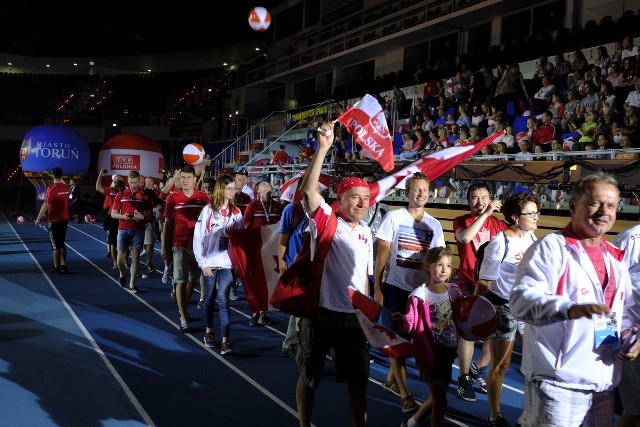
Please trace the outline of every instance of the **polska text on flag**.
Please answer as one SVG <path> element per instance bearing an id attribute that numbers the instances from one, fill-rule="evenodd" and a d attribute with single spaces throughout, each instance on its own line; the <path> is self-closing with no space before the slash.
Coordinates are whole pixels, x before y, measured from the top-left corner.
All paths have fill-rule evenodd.
<path id="1" fill-rule="evenodd" d="M 340 116 L 336 120 L 347 127 L 357 143 L 366 149 L 377 162 L 381 165 L 384 170 L 388 172 L 392 170 L 394 166 L 393 144 L 383 109 L 375 98 L 367 93 L 363 98 L 346 111 Z"/>

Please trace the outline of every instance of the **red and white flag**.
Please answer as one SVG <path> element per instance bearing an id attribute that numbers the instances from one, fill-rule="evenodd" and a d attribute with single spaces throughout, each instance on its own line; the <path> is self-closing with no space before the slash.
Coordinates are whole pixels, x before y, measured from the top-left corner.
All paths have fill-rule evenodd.
<path id="1" fill-rule="evenodd" d="M 425 157 L 419 159 L 399 171 L 380 180 L 370 185 L 370 196 L 375 202 L 379 202 L 392 190 L 396 188 L 404 189 L 406 179 L 417 172 L 421 172 L 431 181 L 436 179 L 482 149 L 492 143 L 504 134 L 504 131 L 491 135 L 473 144 L 454 146 L 447 148 L 443 150 L 434 152 Z"/>
<path id="2" fill-rule="evenodd" d="M 388 127 L 384 112 L 382 108 L 374 96 L 366 94 L 363 98 L 346 111 L 340 116 L 336 120 L 347 127 L 357 143 L 367 150 L 370 155 L 380 164 L 385 171 L 390 172 L 394 167 L 394 163 L 393 142 Z"/>
<path id="3" fill-rule="evenodd" d="M 349 291 L 356 316 L 368 342 L 373 347 L 379 349 L 388 356 L 399 359 L 424 357 L 422 352 L 412 343 L 409 342 L 392 330 L 385 326 L 374 321 L 383 308 L 373 300 L 361 293 L 350 288 Z"/>
<path id="4" fill-rule="evenodd" d="M 279 239 L 279 224 L 270 224 L 265 226 L 231 231 L 229 233 L 230 249 L 229 254 L 233 265 L 236 269 L 242 281 L 243 287 L 248 304 L 253 313 L 270 308 L 268 302 L 278 280 L 279 274 L 278 256 L 277 252 Z"/>

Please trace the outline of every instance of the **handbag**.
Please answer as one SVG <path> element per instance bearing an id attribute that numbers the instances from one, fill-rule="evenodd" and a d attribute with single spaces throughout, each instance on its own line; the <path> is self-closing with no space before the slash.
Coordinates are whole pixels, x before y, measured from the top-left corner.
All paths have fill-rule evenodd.
<path id="1" fill-rule="evenodd" d="M 319 305 L 320 291 L 324 262 L 332 243 L 337 228 L 338 220 L 336 216 L 332 214 L 326 227 L 318 238 L 316 250 L 313 259 L 311 259 L 310 238 L 305 245 L 292 264 L 280 277 L 269 300 L 269 304 L 280 311 L 299 317 L 312 318 L 315 314 Z"/>

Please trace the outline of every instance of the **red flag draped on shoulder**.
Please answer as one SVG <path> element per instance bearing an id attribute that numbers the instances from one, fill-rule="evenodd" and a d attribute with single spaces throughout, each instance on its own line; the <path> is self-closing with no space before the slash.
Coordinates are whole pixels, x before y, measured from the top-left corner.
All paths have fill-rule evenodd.
<path id="1" fill-rule="evenodd" d="M 268 309 L 268 302 L 278 280 L 279 274 L 277 253 L 279 237 L 279 224 L 271 224 L 265 226 L 239 230 L 229 232 L 230 249 L 229 254 L 233 265 L 236 269 L 242 281 L 243 287 L 248 304 L 253 313 Z"/>
<path id="2" fill-rule="evenodd" d="M 386 172 L 392 171 L 394 164 L 393 144 L 383 109 L 378 102 L 375 97 L 367 94 L 359 101 L 341 115 L 336 120 L 347 127 L 357 143 L 367 150 L 372 157 L 379 163 Z"/>
<path id="3" fill-rule="evenodd" d="M 471 156 L 480 151 L 483 147 L 496 142 L 506 132 L 502 131 L 491 135 L 473 144 L 461 145 L 450 147 L 443 150 L 434 152 L 424 157 L 419 159 L 398 171 L 374 183 L 370 187 L 370 196 L 375 202 L 379 202 L 392 190 L 396 188 L 404 189 L 406 179 L 415 173 L 420 172 L 427 176 L 430 181 L 434 180 L 458 165 Z"/>

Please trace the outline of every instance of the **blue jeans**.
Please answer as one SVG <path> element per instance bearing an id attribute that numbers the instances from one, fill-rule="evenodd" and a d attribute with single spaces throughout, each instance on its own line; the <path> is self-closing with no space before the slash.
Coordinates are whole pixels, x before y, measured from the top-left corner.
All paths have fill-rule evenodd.
<path id="1" fill-rule="evenodd" d="M 229 299 L 230 288 L 233 281 L 232 269 L 221 269 L 219 270 L 213 270 L 213 277 L 204 277 L 206 295 L 205 300 L 206 325 L 208 329 L 212 329 L 213 325 L 214 306 L 216 302 L 218 305 L 221 333 L 222 338 L 229 337 L 230 314 Z M 216 287 L 215 302 L 213 297 Z"/>

